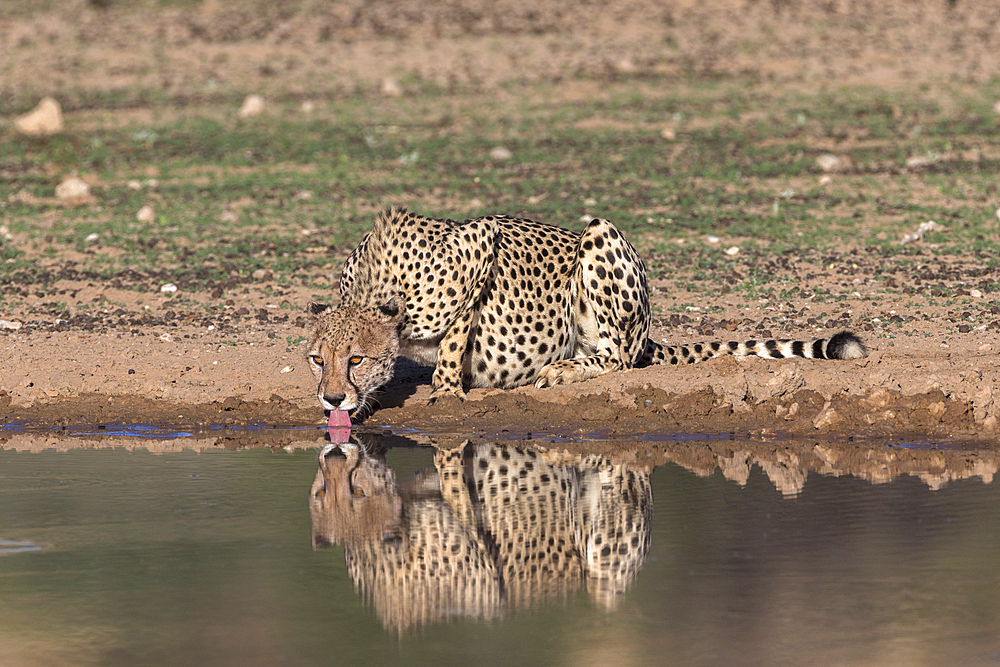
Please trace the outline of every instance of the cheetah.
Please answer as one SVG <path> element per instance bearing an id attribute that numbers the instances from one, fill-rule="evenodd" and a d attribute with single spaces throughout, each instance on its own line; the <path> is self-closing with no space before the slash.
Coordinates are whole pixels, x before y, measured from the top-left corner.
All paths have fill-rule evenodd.
<path id="1" fill-rule="evenodd" d="M 595 455 L 582 456 L 513 445 L 464 442 L 454 449 L 435 446 L 434 466 L 397 487 L 392 470 L 379 457 L 378 451 L 361 440 L 330 444 L 323 448 L 309 498 L 314 548 L 343 543 L 348 575 L 388 629 L 401 635 L 431 623 L 459 616 L 492 620 L 540 602 L 585 591 L 600 608 L 614 609 L 644 563 L 650 547 L 653 500 L 648 468 Z"/>
<path id="2" fill-rule="evenodd" d="M 645 266 L 635 249 L 610 221 L 594 218 L 581 233 L 530 220 L 498 215 L 463 221 L 427 218 L 393 206 L 377 215 L 373 228 L 346 260 L 340 281 L 341 305 L 309 304 L 317 322 L 306 356 L 318 383 L 317 395 L 324 409 L 331 411 L 331 421 L 350 426 L 348 413 L 368 404 L 374 390 L 391 378 L 398 354 L 434 366 L 430 403 L 449 394 L 464 400 L 466 387 L 510 388 L 530 384 L 540 387 L 571 383 L 640 365 L 693 363 L 724 355 L 752 355 L 772 359 L 794 356 L 823 359 L 854 359 L 868 355 L 863 343 L 849 331 L 813 341 L 780 340 L 700 343 L 670 348 L 649 340 L 650 310 Z"/>

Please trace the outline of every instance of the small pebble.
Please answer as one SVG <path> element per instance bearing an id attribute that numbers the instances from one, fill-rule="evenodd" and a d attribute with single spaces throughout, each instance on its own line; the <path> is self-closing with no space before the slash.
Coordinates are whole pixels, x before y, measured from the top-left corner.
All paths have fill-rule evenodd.
<path id="1" fill-rule="evenodd" d="M 136 219 L 141 222 L 153 222 L 156 216 L 153 207 L 148 204 L 140 208 L 136 214 Z"/>
<path id="2" fill-rule="evenodd" d="M 240 109 L 237 114 L 239 118 L 246 118 L 262 114 L 263 113 L 265 104 L 263 96 L 256 94 L 247 95 Z"/>
<path id="3" fill-rule="evenodd" d="M 907 158 L 905 163 L 907 168 L 916 169 L 926 167 L 937 161 L 928 155 L 917 155 Z"/>
<path id="4" fill-rule="evenodd" d="M 161 293 L 172 293 L 178 290 L 177 286 L 171 283 L 167 283 L 162 285 L 160 289 Z"/>
<path id="5" fill-rule="evenodd" d="M 40 136 L 58 133 L 63 130 L 63 119 L 60 105 L 56 100 L 50 97 L 44 97 L 33 110 L 17 118 L 14 123 L 15 130 L 21 134 L 32 136 Z"/>
<path id="6" fill-rule="evenodd" d="M 381 89 L 382 94 L 392 97 L 397 97 L 402 95 L 404 91 L 402 87 L 395 79 L 390 78 L 386 78 L 382 80 Z"/>
<path id="7" fill-rule="evenodd" d="M 843 169 L 845 165 L 844 161 L 839 156 L 827 153 L 817 157 L 815 161 L 818 167 L 825 172 L 839 171 Z"/>
<path id="8" fill-rule="evenodd" d="M 502 146 L 498 146 L 493 148 L 490 152 L 490 157 L 495 160 L 507 160 L 512 158 L 513 156 L 512 152 L 508 149 Z"/>
<path id="9" fill-rule="evenodd" d="M 79 178 L 74 176 L 62 181 L 55 189 L 55 196 L 59 199 L 63 201 L 77 200 L 89 197 L 89 186 Z"/>

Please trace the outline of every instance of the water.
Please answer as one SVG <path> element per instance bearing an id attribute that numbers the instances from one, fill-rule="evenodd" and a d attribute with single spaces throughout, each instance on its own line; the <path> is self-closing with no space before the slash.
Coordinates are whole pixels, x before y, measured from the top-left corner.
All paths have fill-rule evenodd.
<path id="1" fill-rule="evenodd" d="M 393 446 L 384 457 L 398 482 L 394 493 L 377 493 L 377 466 L 329 455 L 330 466 L 349 462 L 353 483 L 366 486 L 364 502 L 390 496 L 405 522 L 359 519 L 357 503 L 341 502 L 335 522 L 377 527 L 376 535 L 355 531 L 346 544 L 313 549 L 317 532 L 333 535 L 314 496 L 320 440 L 302 432 L 288 449 L 194 450 L 142 441 L 132 449 L 95 447 L 34 451 L 0 448 L 0 665 L 251 665 L 426 664 L 811 665 L 999 665 L 1000 655 L 1000 487 L 991 483 L 998 457 L 990 451 L 954 452 L 837 445 L 712 442 L 642 443 L 634 450 L 596 441 L 571 453 L 536 457 L 530 475 L 550 474 L 560 479 L 556 496 L 521 490 L 504 500 L 463 484 L 465 502 L 444 502 L 432 447 Z M 432 596 L 427 576 L 403 575 L 410 549 L 431 548 L 428 527 L 435 521 L 462 550 L 477 547 L 463 580 L 436 580 Z M 563 573 L 517 579 L 519 567 L 498 535 L 517 516 L 521 535 L 566 540 Z M 583 561 L 608 525 L 640 537 L 610 577 Z M 480 460 L 512 454 L 511 471 L 528 460 L 523 442 L 469 446 L 447 468 L 473 478 Z"/>

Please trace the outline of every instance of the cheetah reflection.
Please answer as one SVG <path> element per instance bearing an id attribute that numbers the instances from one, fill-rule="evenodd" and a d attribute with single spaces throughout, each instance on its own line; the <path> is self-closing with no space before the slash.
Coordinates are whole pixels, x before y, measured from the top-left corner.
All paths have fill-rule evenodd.
<path id="1" fill-rule="evenodd" d="M 435 469 L 422 472 L 399 488 L 389 467 L 354 443 L 330 444 L 322 450 L 310 497 L 314 546 L 344 543 L 348 572 L 356 587 L 389 630 L 401 633 L 451 617 L 493 619 L 543 600 L 563 597 L 582 589 L 601 607 L 612 610 L 641 567 L 649 549 L 652 500 L 648 470 L 623 464 L 595 455 L 583 457 L 520 446 L 464 443 L 456 449 L 435 448 Z"/>

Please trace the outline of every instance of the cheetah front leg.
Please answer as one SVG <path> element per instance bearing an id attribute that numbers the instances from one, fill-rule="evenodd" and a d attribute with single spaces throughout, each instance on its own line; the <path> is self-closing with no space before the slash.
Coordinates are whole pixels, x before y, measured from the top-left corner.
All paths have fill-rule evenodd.
<path id="1" fill-rule="evenodd" d="M 581 381 L 607 373 L 632 367 L 644 350 L 650 324 L 648 293 L 645 267 L 637 252 L 611 222 L 598 219 L 591 222 L 581 236 L 577 253 L 573 288 L 576 334 L 575 358 L 552 362 L 541 370 L 535 384 L 537 388 Z"/>
<path id="2" fill-rule="evenodd" d="M 480 285 L 475 298 L 463 309 L 454 324 L 449 328 L 438 347 L 438 356 L 432 379 L 432 391 L 428 404 L 431 405 L 443 396 L 452 395 L 464 401 L 466 397 L 462 384 L 462 377 L 464 358 L 471 328 L 478 315 L 479 305 L 478 294 L 483 289 Z"/>
<path id="3" fill-rule="evenodd" d="M 447 329 L 438 346 L 438 355 L 432 379 L 432 391 L 427 405 L 435 403 L 440 398 L 450 395 L 464 401 L 466 397 L 462 382 L 465 357 L 471 330 L 477 324 L 482 303 L 484 290 L 489 289 L 495 261 L 494 241 L 495 229 L 492 225 L 487 225 L 477 234 L 468 234 L 467 244 L 479 244 L 481 262 L 472 273 L 469 287 L 455 294 L 455 298 L 461 300 L 457 317 Z"/>

